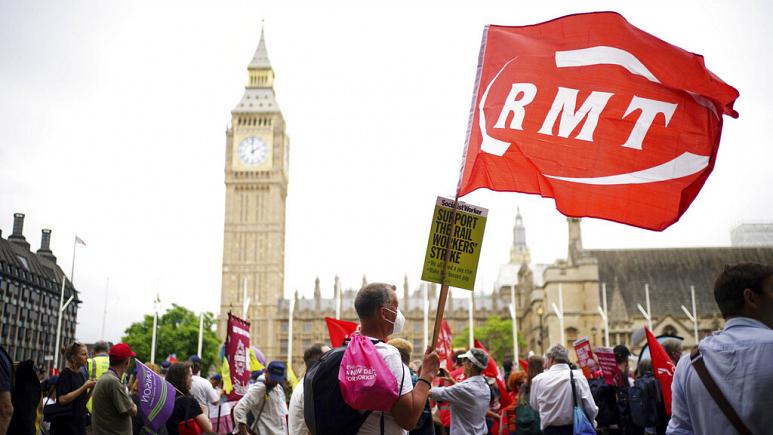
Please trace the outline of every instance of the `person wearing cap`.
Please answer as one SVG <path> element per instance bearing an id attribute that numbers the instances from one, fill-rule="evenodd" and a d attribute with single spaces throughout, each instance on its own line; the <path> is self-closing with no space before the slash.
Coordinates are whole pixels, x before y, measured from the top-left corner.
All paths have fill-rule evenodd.
<path id="1" fill-rule="evenodd" d="M 126 387 L 120 380 L 128 369 L 132 357 L 137 356 L 127 343 L 118 343 L 110 348 L 108 352 L 109 364 L 107 371 L 101 375 L 96 383 L 92 397 L 93 401 L 92 412 L 92 428 L 95 435 L 132 435 L 132 423 L 131 418 L 137 414 L 137 408 L 130 397 Z"/>
<path id="2" fill-rule="evenodd" d="M 168 371 L 172 364 L 169 360 L 165 360 L 161 362 L 160 367 L 160 373 L 162 377 L 165 377 Z"/>
<path id="3" fill-rule="evenodd" d="M 532 408 L 539 413 L 541 427 L 544 435 L 571 435 L 573 430 L 573 417 L 574 403 L 571 379 L 573 375 L 577 397 L 577 402 L 583 409 L 589 421 L 593 422 L 598 412 L 598 408 L 593 399 L 588 382 L 581 370 L 571 370 L 569 364 L 569 358 L 567 349 L 561 345 L 553 345 L 546 354 L 545 365 L 546 371 L 536 376 L 532 381 L 529 403 Z"/>
<path id="4" fill-rule="evenodd" d="M 249 430 L 256 434 L 288 434 L 287 420 L 288 412 L 284 391 L 281 385 L 286 381 L 286 366 L 281 361 L 271 361 L 264 374 L 260 376 L 256 382 L 250 386 L 247 392 L 239 401 L 233 409 L 234 420 L 237 427 L 238 435 L 248 435 L 248 414 L 252 414 L 254 419 Z"/>
<path id="5" fill-rule="evenodd" d="M 480 349 L 471 349 L 458 357 L 462 360 L 465 380 L 457 383 L 450 376 L 443 379 L 452 385 L 445 387 L 433 387 L 430 392 L 432 400 L 445 402 L 450 405 L 451 417 L 450 433 L 457 435 L 485 435 L 488 431 L 485 418 L 489 407 L 490 397 L 490 389 L 485 379 L 481 374 L 488 364 L 488 355 Z"/>
<path id="6" fill-rule="evenodd" d="M 202 361 L 198 355 L 192 355 L 189 359 L 191 365 L 192 379 L 191 394 L 205 410 L 209 411 L 209 405 L 218 405 L 220 396 L 217 391 L 213 388 L 210 382 L 199 375 L 200 374 Z"/>

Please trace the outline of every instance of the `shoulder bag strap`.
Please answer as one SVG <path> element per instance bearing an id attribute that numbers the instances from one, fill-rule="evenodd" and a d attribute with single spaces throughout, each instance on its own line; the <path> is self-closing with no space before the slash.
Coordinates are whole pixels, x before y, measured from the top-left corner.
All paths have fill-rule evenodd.
<path id="1" fill-rule="evenodd" d="M 743 422 L 721 391 L 707 370 L 703 357 L 697 345 L 690 355 L 692 365 L 703 384 L 715 402 L 736 430 L 742 435 L 747 435 L 752 433 Z"/>
<path id="2" fill-rule="evenodd" d="M 255 420 L 255 426 L 260 432 L 259 425 L 260 419 L 264 410 L 266 403 L 269 399 L 269 394 L 267 385 L 263 382 L 265 389 L 262 405 L 261 406 L 258 414 Z M 275 388 L 277 387 L 279 386 L 275 386 Z"/>
<path id="3" fill-rule="evenodd" d="M 578 404 L 577 395 L 573 373 L 573 371 L 570 366 L 569 372 L 570 370 L 570 381 L 572 389 L 573 402 L 575 407 L 579 406 L 581 410 L 585 416 L 588 420 L 589 421 L 591 420 L 588 416 L 584 408 L 584 404 Z"/>

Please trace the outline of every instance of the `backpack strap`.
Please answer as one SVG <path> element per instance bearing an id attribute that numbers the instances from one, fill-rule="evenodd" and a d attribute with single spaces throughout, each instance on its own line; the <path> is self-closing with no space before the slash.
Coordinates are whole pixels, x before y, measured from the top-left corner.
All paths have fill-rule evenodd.
<path id="1" fill-rule="evenodd" d="M 692 365 L 701 381 L 715 402 L 739 434 L 744 435 L 753 434 L 743 422 L 719 388 L 706 368 L 705 363 L 697 345 L 690 355 Z"/>

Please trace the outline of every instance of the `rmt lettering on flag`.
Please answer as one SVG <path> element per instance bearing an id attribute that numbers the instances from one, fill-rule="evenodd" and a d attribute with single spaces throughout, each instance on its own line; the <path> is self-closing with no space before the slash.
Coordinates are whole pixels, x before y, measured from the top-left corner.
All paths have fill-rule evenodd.
<path id="1" fill-rule="evenodd" d="M 619 14 L 608 12 L 568 16 L 533 26 L 516 27 L 490 26 L 485 27 L 459 192 L 462 196 L 479 188 L 530 193 L 555 198 L 557 208 L 567 216 L 600 218 L 661 231 L 679 219 L 695 198 L 713 168 L 719 144 L 723 115 L 738 116 L 732 107 L 739 93 L 705 68 L 702 57 L 669 44 L 632 26 Z"/>

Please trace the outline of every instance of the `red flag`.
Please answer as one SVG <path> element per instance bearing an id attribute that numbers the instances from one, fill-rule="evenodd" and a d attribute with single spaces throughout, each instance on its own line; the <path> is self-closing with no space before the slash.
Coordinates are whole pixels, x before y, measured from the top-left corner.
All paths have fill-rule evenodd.
<path id="1" fill-rule="evenodd" d="M 345 339 L 349 338 L 359 327 L 357 323 L 335 319 L 329 317 L 325 317 L 325 321 L 327 325 L 329 333 L 331 346 L 335 348 L 341 346 Z"/>
<path id="2" fill-rule="evenodd" d="M 453 358 L 452 335 L 450 328 L 445 319 L 441 322 L 441 327 L 436 346 L 436 351 L 441 362 L 445 361 L 446 363 L 445 369 L 451 369 L 453 366 Z"/>
<path id="3" fill-rule="evenodd" d="M 500 404 L 502 409 L 510 405 L 512 401 L 510 397 L 507 393 L 506 385 L 500 372 L 497 364 L 495 360 L 489 352 L 481 342 L 476 339 L 474 341 L 474 347 L 483 350 L 488 356 L 488 360 L 487 367 L 481 372 L 485 376 L 495 378 L 497 383 L 498 388 L 500 395 Z"/>
<path id="4" fill-rule="evenodd" d="M 559 211 L 567 216 L 600 218 L 654 230 L 663 230 L 678 220 L 692 203 L 715 165 L 724 115 L 738 117 L 732 107 L 739 93 L 705 68 L 702 57 L 667 43 L 631 25 L 618 13 L 602 12 L 567 16 L 536 25 L 517 27 L 485 26 L 459 192 L 460 197 L 480 188 L 529 193 L 554 198 Z"/>
<path id="5" fill-rule="evenodd" d="M 528 361 L 523 359 L 519 359 L 518 362 L 521 368 L 524 372 L 528 372 Z"/>
<path id="6" fill-rule="evenodd" d="M 662 391 L 667 414 L 671 416 L 672 393 L 671 388 L 675 367 L 671 359 L 652 333 L 645 327 L 646 335 L 655 377 L 660 381 Z"/>

